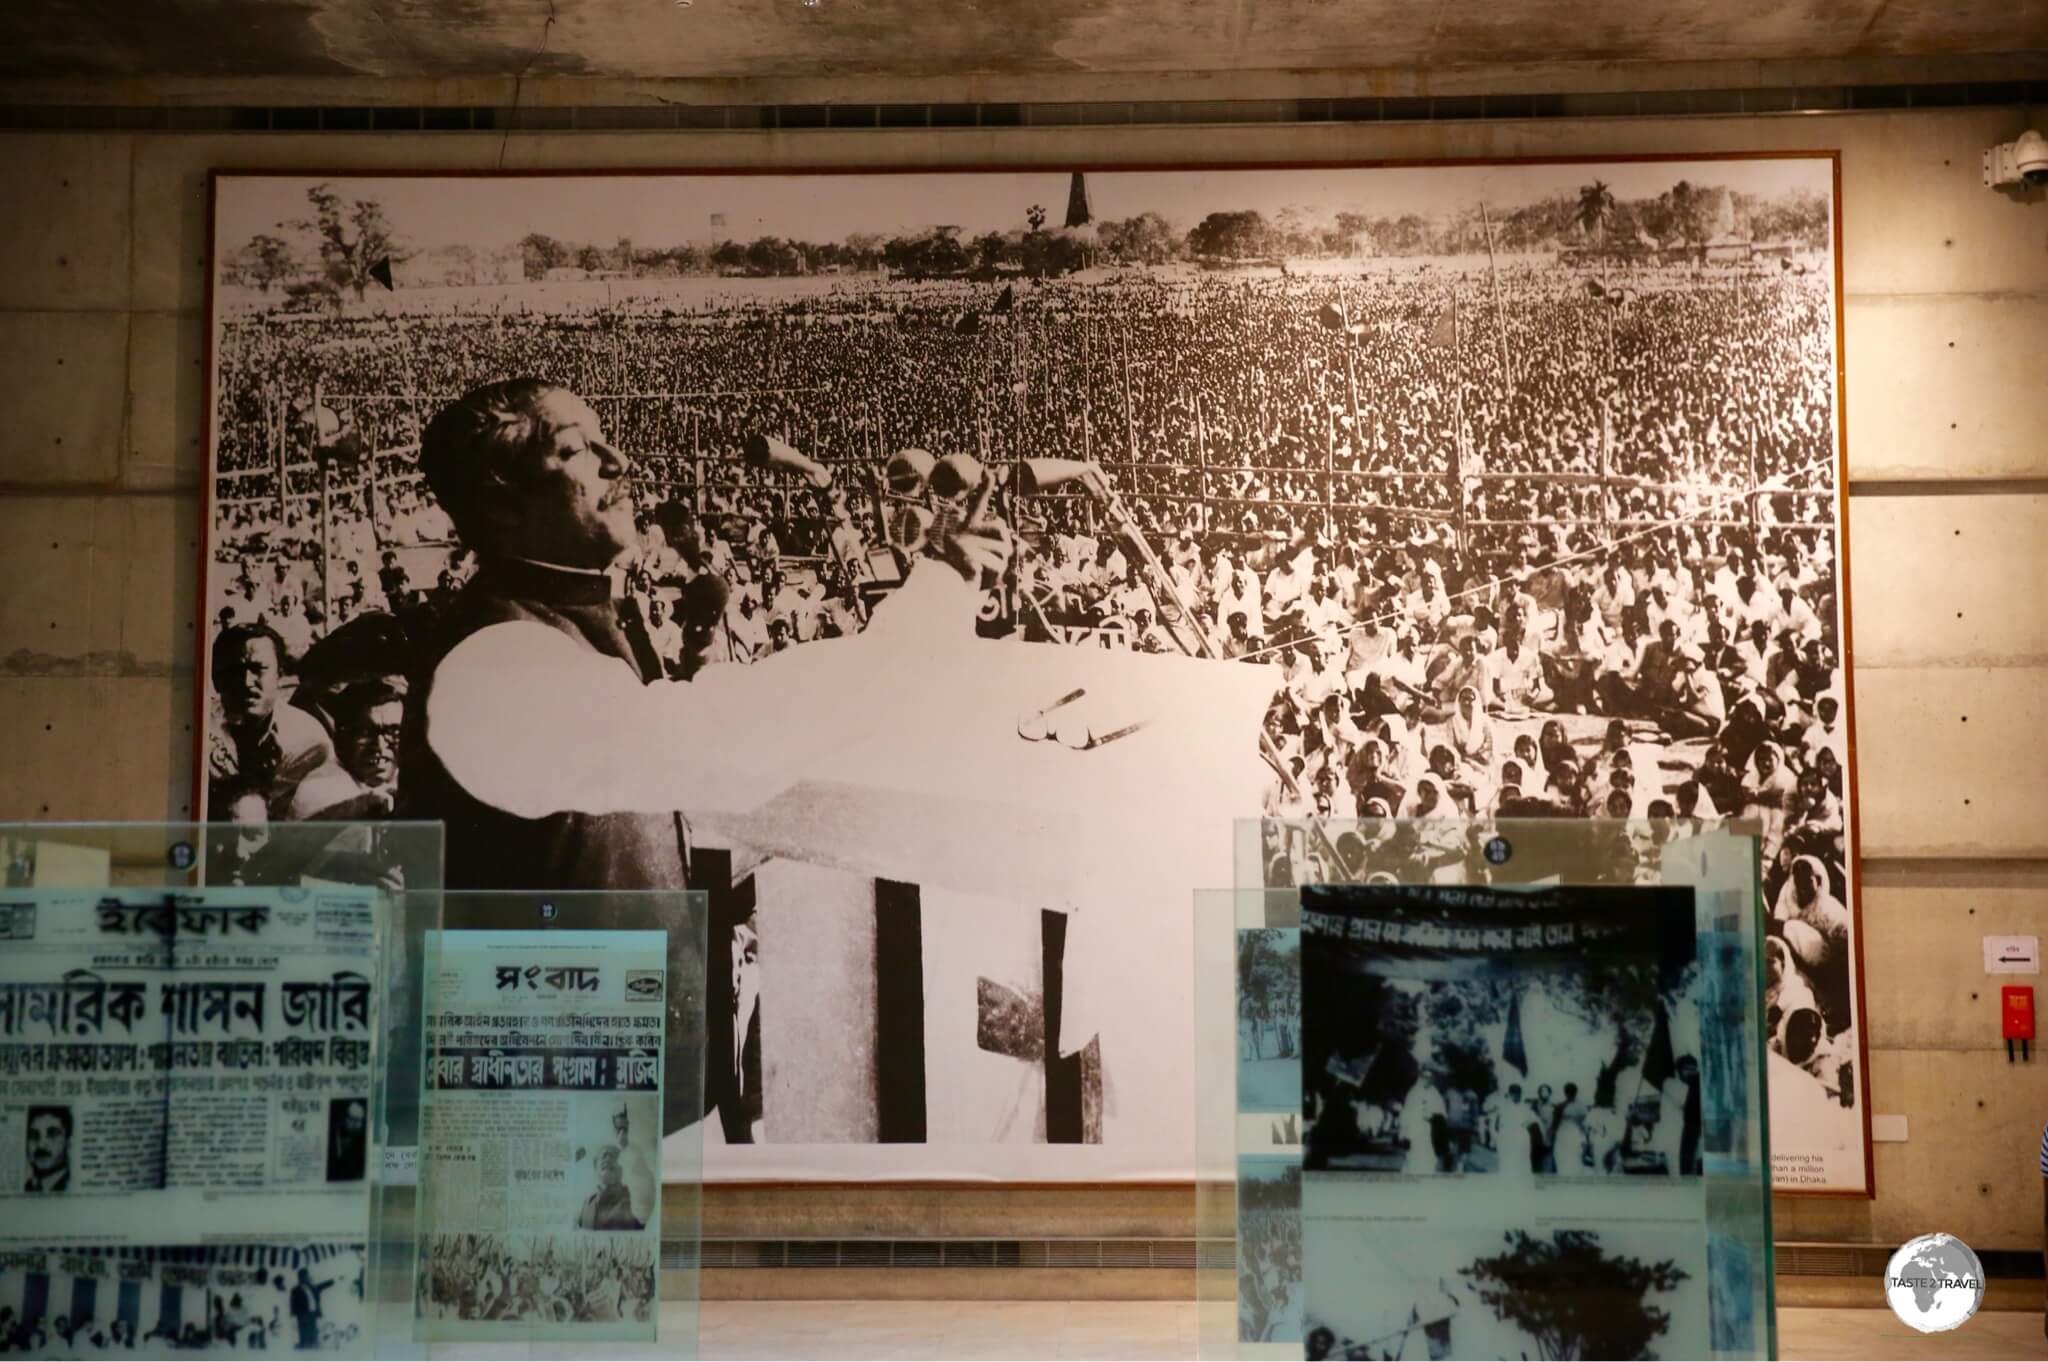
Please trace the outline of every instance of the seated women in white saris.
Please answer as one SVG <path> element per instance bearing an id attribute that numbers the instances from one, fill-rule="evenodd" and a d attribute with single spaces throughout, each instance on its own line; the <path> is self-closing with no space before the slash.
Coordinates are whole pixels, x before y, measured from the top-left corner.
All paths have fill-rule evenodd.
<path id="1" fill-rule="evenodd" d="M 1491 769 L 1494 753 L 1494 741 L 1492 720 L 1481 703 L 1477 687 L 1467 683 L 1459 689 L 1454 710 L 1447 724 L 1447 741 L 1459 762 L 1482 776 Z"/>

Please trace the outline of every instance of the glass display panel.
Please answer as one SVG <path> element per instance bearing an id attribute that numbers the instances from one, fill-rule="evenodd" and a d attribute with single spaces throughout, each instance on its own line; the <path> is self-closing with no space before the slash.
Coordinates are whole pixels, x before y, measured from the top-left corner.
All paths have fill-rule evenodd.
<path id="1" fill-rule="evenodd" d="M 691 1357 L 696 1351 L 696 1284 L 701 1167 L 707 897 L 699 892 L 451 893 L 441 929 L 426 936 L 419 1194 L 416 1233 L 415 1335 L 433 1356 L 483 1345 L 494 1355 Z M 683 1122 L 663 1138 L 665 1112 Z"/>
<path id="2" fill-rule="evenodd" d="M 1197 1279 L 1197 1337 L 1200 1356 L 1298 1358 L 1302 1353 L 1302 1280 L 1300 1259 L 1301 1103 L 1298 895 L 1292 891 L 1209 891 L 1196 894 L 1197 1211 L 1201 1266 Z"/>
<path id="3" fill-rule="evenodd" d="M 1196 901 L 1199 1188 L 1208 1253 L 1200 1283 L 1202 1353 L 1219 1356 L 1455 1356 L 1611 1354 L 1767 1356 L 1773 1348 L 1765 1106 L 1764 941 L 1752 837 L 1647 824 L 1534 821 L 1428 826 L 1336 820 L 1270 820 L 1239 825 L 1240 890 Z M 1583 1336 L 1561 1322 L 1588 1297 L 1543 1284 L 1605 1282 L 1598 1314 L 1646 1334 Z M 1297 1055 L 1293 1087 L 1278 1059 Z"/>
<path id="4" fill-rule="evenodd" d="M 406 982 L 405 924 L 438 914 L 442 836 L 438 824 L 302 823 L 275 837 L 262 827 L 179 824 L 0 825 L 0 1183 L 0 1347 L 52 1356 L 299 1354 L 364 1358 L 379 1353 L 393 1301 L 385 1286 L 404 1266 L 385 1225 L 386 1195 L 411 1134 L 412 1091 L 393 1101 L 391 1072 L 406 1062 L 389 1022 L 418 1005 Z"/>

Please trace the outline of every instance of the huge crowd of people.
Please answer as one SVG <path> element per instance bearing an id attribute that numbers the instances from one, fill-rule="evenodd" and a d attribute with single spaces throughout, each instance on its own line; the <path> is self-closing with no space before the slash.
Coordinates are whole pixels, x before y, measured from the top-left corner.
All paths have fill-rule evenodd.
<path id="1" fill-rule="evenodd" d="M 413 444 L 437 404 L 482 381 L 535 373 L 585 394 L 635 468 L 643 552 L 623 567 L 670 673 L 745 661 L 858 629 L 889 576 L 875 550 L 913 536 L 927 511 L 886 491 L 884 461 L 905 448 L 976 457 L 1009 481 L 998 502 L 1018 529 L 1020 553 L 984 609 L 984 633 L 1153 652 L 1196 651 L 1272 668 L 1275 691 L 1261 743 L 1275 771 L 1267 815 L 1361 819 L 1334 839 L 1278 826 L 1268 847 L 1276 880 L 1486 877 L 1482 849 L 1499 818 L 1607 818 L 1611 878 L 1650 878 L 1664 840 L 1736 816 L 1760 827 L 1784 1007 L 1801 1017 L 1783 1052 L 1851 1102 L 1850 932 L 1845 837 L 1847 722 L 1838 616 L 1833 310 L 1823 271 L 1741 266 L 1642 270 L 1617 290 L 1563 265 L 1515 264 L 1495 276 L 1473 262 L 1371 263 L 1351 272 L 1129 270 L 1011 285 L 857 277 L 794 292 L 771 280 L 679 307 L 653 286 L 586 311 L 527 311 L 513 289 L 470 306 L 310 319 L 262 312 L 228 319 L 219 344 L 212 619 L 279 674 L 299 670 L 301 703 L 327 730 L 282 740 L 268 769 L 328 769 L 322 793 L 223 787 L 214 798 L 275 820 L 389 807 L 388 700 L 404 691 L 404 646 L 459 589 L 474 564 L 418 477 Z M 1017 461 L 1044 456 L 1099 464 L 1114 501 L 1063 486 L 1024 496 Z M 829 491 L 741 456 L 756 434 L 785 442 L 833 474 Z M 242 731 L 261 730 L 262 699 L 243 703 Z"/>
<path id="2" fill-rule="evenodd" d="M 528 1243 L 488 1234 L 443 1234 L 429 1238 L 420 1265 L 420 1312 L 425 1319 L 530 1324 L 538 1327 L 571 1323 L 651 1322 L 657 1299 L 654 1246 L 641 1239 L 618 1242 L 544 1237 Z"/>
<path id="3" fill-rule="evenodd" d="M 1301 1331 L 1302 1292 L 1301 1225 L 1298 1206 L 1240 1206 L 1237 1231 L 1241 1245 L 1239 1267 L 1239 1339 L 1246 1342 L 1287 1342 L 1299 1337 Z"/>

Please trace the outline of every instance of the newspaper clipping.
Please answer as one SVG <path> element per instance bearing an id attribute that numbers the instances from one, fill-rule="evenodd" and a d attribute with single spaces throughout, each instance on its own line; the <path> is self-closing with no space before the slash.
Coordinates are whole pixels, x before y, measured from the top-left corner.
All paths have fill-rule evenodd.
<path id="1" fill-rule="evenodd" d="M 536 1337 L 654 1340 L 656 1333 L 660 1236 L 660 1155 L 667 947 L 665 931 L 452 931 L 433 934 L 428 946 L 427 1057 L 422 1099 L 421 1188 L 418 1300 L 421 1338 L 428 1340 Z"/>
<path id="2" fill-rule="evenodd" d="M 284 1350 L 362 1355 L 371 1345 L 363 1295 L 369 1231 L 379 938 L 375 893 L 345 889 L 235 888 L 190 892 L 9 890 L 0 895 L 0 1351 L 56 1356 L 185 1353 L 228 1357 Z"/>

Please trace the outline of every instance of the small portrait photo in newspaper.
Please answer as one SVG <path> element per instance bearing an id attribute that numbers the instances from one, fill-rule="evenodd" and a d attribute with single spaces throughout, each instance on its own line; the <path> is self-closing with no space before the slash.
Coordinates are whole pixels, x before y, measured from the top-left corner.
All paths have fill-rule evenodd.
<path id="1" fill-rule="evenodd" d="M 71 1170 L 70 1150 L 74 1124 L 72 1109 L 65 1105 L 44 1104 L 27 1107 L 23 1120 L 27 1174 L 22 1190 L 27 1194 L 62 1194 L 70 1190 Z"/>
<path id="2" fill-rule="evenodd" d="M 577 1209 L 572 1228 L 589 1231 L 642 1231 L 655 1213 L 659 1163 L 660 1115 L 657 1097 L 651 1094 L 620 1094 L 601 1102 L 580 1103 L 571 1185 L 589 1188 Z"/>
<path id="3" fill-rule="evenodd" d="M 368 1101 L 358 1095 L 333 1099 L 328 1104 L 327 1120 L 325 1181 L 329 1183 L 361 1182 L 365 1177 L 368 1147 Z"/>

